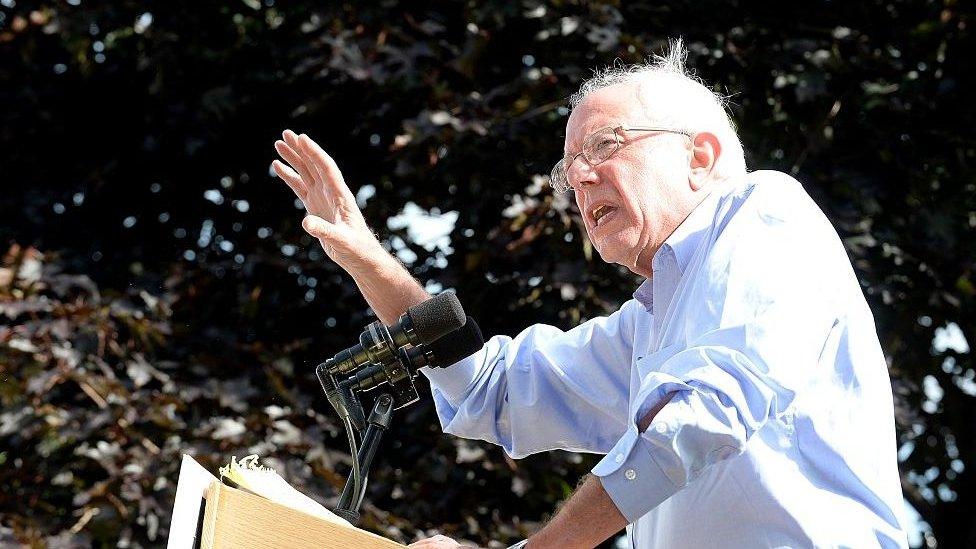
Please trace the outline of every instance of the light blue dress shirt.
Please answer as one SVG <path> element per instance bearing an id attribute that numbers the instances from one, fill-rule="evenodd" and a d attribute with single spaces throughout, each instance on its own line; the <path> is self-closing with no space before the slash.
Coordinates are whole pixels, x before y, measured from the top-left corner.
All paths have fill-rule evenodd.
<path id="1" fill-rule="evenodd" d="M 763 547 L 907 547 L 903 503 L 897 466 L 891 386 L 872 317 L 842 244 L 826 217 L 792 177 L 768 170 L 718 185 L 678 228 L 652 259 L 653 276 L 613 315 L 593 319 L 567 332 L 537 324 L 513 337 L 493 336 L 480 352 L 447 369 L 426 370 L 444 432 L 499 444 L 514 458 L 553 449 L 606 454 L 593 471 L 626 519 L 632 546 L 644 548 Z M 643 433 L 636 426 L 651 408 L 672 391 L 675 395 Z"/>

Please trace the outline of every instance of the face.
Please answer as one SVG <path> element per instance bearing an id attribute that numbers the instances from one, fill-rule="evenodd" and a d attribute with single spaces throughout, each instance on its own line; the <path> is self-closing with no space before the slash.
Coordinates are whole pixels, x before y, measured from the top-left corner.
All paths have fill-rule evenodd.
<path id="1" fill-rule="evenodd" d="M 603 163 L 592 167 L 580 156 L 574 161 L 567 174 L 589 236 L 604 261 L 621 264 L 638 274 L 650 277 L 652 257 L 670 235 L 703 198 L 701 187 L 693 182 L 692 171 L 695 156 L 688 138 L 682 135 L 653 132 L 620 132 L 622 142 L 618 151 Z M 567 124 L 565 154 L 574 155 L 580 151 L 584 139 L 598 129 L 623 125 L 651 125 L 633 86 L 624 84 L 602 89 L 592 93 L 574 109 Z"/>

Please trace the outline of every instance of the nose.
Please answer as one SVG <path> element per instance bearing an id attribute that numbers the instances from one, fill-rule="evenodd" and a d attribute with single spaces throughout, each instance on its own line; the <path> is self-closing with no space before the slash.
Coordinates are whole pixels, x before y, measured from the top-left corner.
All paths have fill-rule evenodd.
<path id="1" fill-rule="evenodd" d="M 579 191 L 586 187 L 597 183 L 598 179 L 594 167 L 590 165 L 581 154 L 572 162 L 566 174 L 568 183 L 575 191 Z"/>

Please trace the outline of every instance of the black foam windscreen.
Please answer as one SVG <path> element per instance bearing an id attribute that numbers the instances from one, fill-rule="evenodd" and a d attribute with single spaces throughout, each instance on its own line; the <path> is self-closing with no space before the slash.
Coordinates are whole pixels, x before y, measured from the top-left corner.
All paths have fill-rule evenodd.
<path id="1" fill-rule="evenodd" d="M 444 368 L 448 367 L 473 354 L 481 349 L 484 344 L 483 336 L 479 327 L 472 317 L 467 316 L 464 326 L 438 339 L 426 347 L 433 354 L 433 360 L 430 366 Z"/>
<path id="2" fill-rule="evenodd" d="M 447 334 L 456 330 L 464 325 L 466 318 L 463 308 L 454 292 L 448 291 L 439 294 L 421 303 L 410 308 L 407 313 L 412 321 L 414 330 L 419 340 L 419 343 L 428 344 Z"/>

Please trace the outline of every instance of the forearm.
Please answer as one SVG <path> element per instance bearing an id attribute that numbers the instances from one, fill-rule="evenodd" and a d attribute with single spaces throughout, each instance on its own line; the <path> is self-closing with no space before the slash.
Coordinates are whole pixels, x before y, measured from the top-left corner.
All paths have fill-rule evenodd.
<path id="1" fill-rule="evenodd" d="M 624 527 L 628 521 L 617 507 L 597 476 L 589 475 L 576 492 L 551 521 L 538 533 L 530 538 L 527 549 L 572 547 L 589 548 L 594 547 Z M 640 431 L 646 430 L 660 410 L 673 398 L 674 393 L 669 393 L 666 397 L 649 410 L 639 422 Z"/>
<path id="2" fill-rule="evenodd" d="M 428 293 L 394 257 L 381 248 L 371 258 L 368 264 L 355 269 L 348 269 L 365 299 L 380 320 L 387 325 L 391 325 L 412 306 L 422 303 L 430 297 Z"/>
<path id="3" fill-rule="evenodd" d="M 588 549 L 596 546 L 626 526 L 627 522 L 603 487 L 598 477 L 590 475 L 556 515 L 545 527 L 529 539 L 526 549 L 544 549 L 548 548 L 571 549 L 575 548 Z"/>

